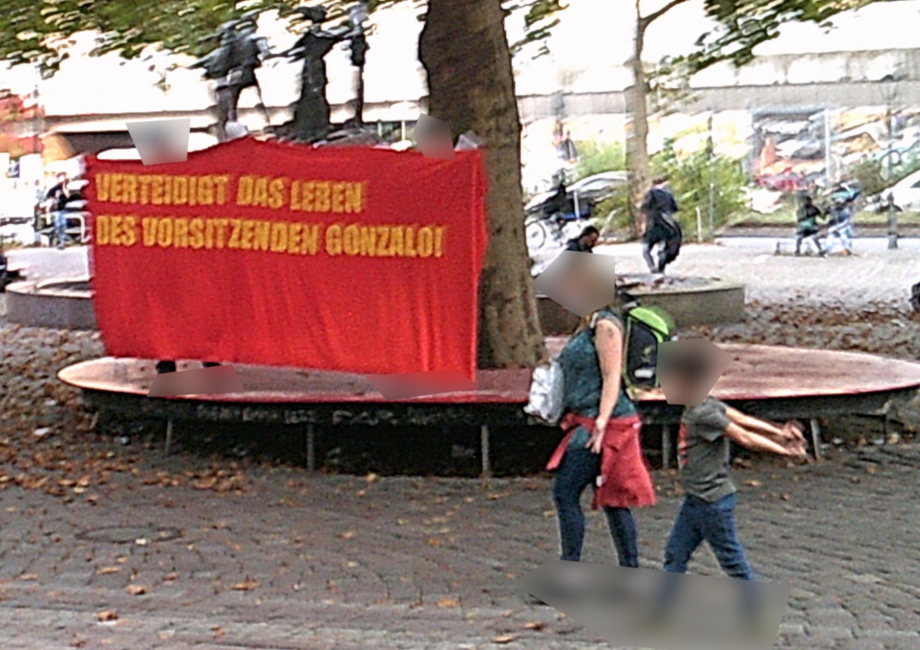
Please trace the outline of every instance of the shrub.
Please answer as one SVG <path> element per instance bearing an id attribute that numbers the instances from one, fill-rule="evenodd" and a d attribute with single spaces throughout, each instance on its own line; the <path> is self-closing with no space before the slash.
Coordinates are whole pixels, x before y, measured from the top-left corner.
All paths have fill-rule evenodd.
<path id="1" fill-rule="evenodd" d="M 744 191 L 747 181 L 741 161 L 724 156 L 712 155 L 711 162 L 708 148 L 701 150 L 682 158 L 678 157 L 673 146 L 673 141 L 667 141 L 662 151 L 652 157 L 652 176 L 667 176 L 680 209 L 677 218 L 683 229 L 687 239 L 691 239 L 690 233 L 696 232 L 698 207 L 707 232 L 709 227 L 710 197 L 710 180 L 713 186 L 712 199 L 712 225 L 715 230 L 726 224 L 733 218 L 746 212 L 748 207 Z"/>

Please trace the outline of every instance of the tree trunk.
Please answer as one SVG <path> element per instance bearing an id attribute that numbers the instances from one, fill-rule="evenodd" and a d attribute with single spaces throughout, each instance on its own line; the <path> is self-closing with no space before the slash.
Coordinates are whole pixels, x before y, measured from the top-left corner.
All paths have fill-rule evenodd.
<path id="1" fill-rule="evenodd" d="M 523 225 L 524 221 L 521 179 L 521 149 L 520 122 L 515 93 L 510 51 L 504 28 L 501 0 L 429 0 L 425 24 L 419 42 L 419 58 L 426 71 L 429 91 L 428 106 L 431 115 L 448 123 L 455 138 L 469 130 L 484 139 L 484 159 L 489 186 L 486 202 L 490 239 L 481 276 L 480 301 L 479 367 L 487 368 L 533 367 L 545 359 L 546 352 L 539 324 Z"/>
<path id="2" fill-rule="evenodd" d="M 626 153 L 629 176 L 630 202 L 629 207 L 633 225 L 638 233 L 644 232 L 644 219 L 638 208 L 650 186 L 650 162 L 647 142 L 649 130 L 648 122 L 647 81 L 642 62 L 646 24 L 638 15 L 633 56 L 630 63 L 633 74 L 633 86 L 626 92 L 627 112 L 630 122 L 630 128 L 628 132 Z"/>

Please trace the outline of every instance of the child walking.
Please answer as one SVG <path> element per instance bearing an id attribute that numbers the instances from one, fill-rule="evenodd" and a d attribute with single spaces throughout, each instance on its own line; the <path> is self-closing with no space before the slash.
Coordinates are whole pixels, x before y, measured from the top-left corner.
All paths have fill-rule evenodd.
<path id="1" fill-rule="evenodd" d="M 681 480 L 686 496 L 672 529 L 665 550 L 664 571 L 673 574 L 685 573 L 691 557 L 704 541 L 711 547 L 723 571 L 733 578 L 749 581 L 756 580 L 737 535 L 734 513 L 737 500 L 736 489 L 730 475 L 730 443 L 734 442 L 748 449 L 793 458 L 803 458 L 806 454 L 804 438 L 800 429 L 794 422 L 780 427 L 744 414 L 709 396 L 699 405 L 686 407 L 681 422 L 678 441 L 678 454 Z M 690 395 L 706 373 L 706 356 L 684 352 L 682 356 L 675 355 L 659 372 L 670 375 L 668 385 L 675 393 Z M 659 602 L 659 616 L 668 610 L 676 595 L 676 582 L 670 579 L 663 600 Z M 753 616 L 758 609 L 751 589 L 744 589 L 745 613 Z"/>

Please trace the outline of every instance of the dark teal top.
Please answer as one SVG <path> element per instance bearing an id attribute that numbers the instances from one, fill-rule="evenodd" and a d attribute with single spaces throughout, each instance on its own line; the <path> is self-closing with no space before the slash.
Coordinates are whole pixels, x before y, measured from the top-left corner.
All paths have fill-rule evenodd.
<path id="1" fill-rule="evenodd" d="M 564 412 L 572 411 L 577 414 L 594 418 L 598 415 L 602 391 L 603 380 L 598 356 L 594 341 L 594 329 L 587 329 L 572 337 L 560 354 L 558 360 L 563 372 L 564 382 Z M 630 417 L 637 412 L 634 404 L 626 393 L 625 386 L 621 383 L 620 395 L 611 417 L 616 418 Z M 590 432 L 579 426 L 572 438 L 569 446 L 584 446 L 590 438 Z M 603 311 L 599 319 L 612 319 L 623 332 L 622 322 L 613 312 Z"/>

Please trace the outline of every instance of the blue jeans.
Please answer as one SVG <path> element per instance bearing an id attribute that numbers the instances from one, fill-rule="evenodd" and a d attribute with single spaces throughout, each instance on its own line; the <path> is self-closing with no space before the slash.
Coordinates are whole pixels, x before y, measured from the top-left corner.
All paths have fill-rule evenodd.
<path id="1" fill-rule="evenodd" d="M 732 494 L 714 502 L 708 502 L 693 496 L 686 497 L 674 525 L 667 544 L 665 554 L 664 571 L 673 574 L 685 573 L 690 559 L 702 542 L 706 541 L 712 549 L 722 569 L 731 577 L 746 581 L 755 581 L 756 577 L 746 559 L 743 547 L 738 540 L 734 518 L 734 510 L 737 500 L 737 494 Z M 679 580 L 666 578 L 660 604 L 666 608 L 676 597 Z M 750 614 L 757 610 L 757 595 L 753 588 L 743 589 L 741 596 L 743 609 Z"/>
<path id="2" fill-rule="evenodd" d="M 742 547 L 738 539 L 734 519 L 734 510 L 737 500 L 737 494 L 732 494 L 713 503 L 691 496 L 687 496 L 676 520 L 666 547 L 664 571 L 676 573 L 685 573 L 692 555 L 703 541 L 707 542 L 715 554 L 723 570 L 731 577 L 746 580 L 755 580 L 753 572 L 748 564 Z"/>
<path id="3" fill-rule="evenodd" d="M 52 213 L 55 236 L 57 244 L 64 244 L 67 239 L 67 213 L 64 211 L 56 211 Z"/>
<path id="4" fill-rule="evenodd" d="M 600 471 L 600 456 L 585 448 L 570 447 L 566 452 L 556 473 L 553 494 L 559 522 L 562 554 L 561 559 L 565 561 L 580 561 L 585 531 L 585 519 L 580 503 L 581 496 L 588 485 L 594 485 Z M 626 508 L 603 507 L 611 534 L 616 547 L 620 566 L 634 568 L 638 568 L 638 550 L 636 526 L 630 510 Z"/>

